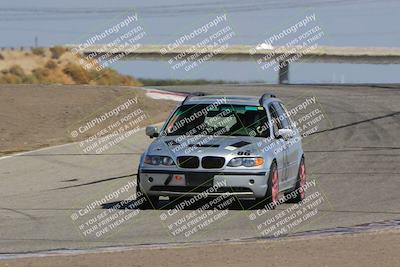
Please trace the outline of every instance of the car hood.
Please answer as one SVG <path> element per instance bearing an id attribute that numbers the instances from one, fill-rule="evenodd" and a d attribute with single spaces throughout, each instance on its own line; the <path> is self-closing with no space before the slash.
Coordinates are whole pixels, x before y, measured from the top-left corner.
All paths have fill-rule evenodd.
<path id="1" fill-rule="evenodd" d="M 254 156 L 261 155 L 261 147 L 266 145 L 266 138 L 243 136 L 206 136 L 197 135 L 188 137 L 178 136 L 162 136 L 156 139 L 149 147 L 146 154 L 153 155 L 168 155 L 174 157 L 187 155 L 206 156 L 204 155 L 215 156 L 222 156 L 235 154 L 236 155 L 243 155 L 247 156 L 254 155 Z"/>

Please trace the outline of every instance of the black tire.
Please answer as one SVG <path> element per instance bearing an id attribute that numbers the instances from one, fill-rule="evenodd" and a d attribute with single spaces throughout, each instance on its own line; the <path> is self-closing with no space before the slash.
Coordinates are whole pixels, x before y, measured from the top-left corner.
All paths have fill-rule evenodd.
<path id="1" fill-rule="evenodd" d="M 306 181 L 306 175 L 305 162 L 304 157 L 303 157 L 300 162 L 298 172 L 296 183 L 294 189 L 287 193 L 285 193 L 285 197 L 287 197 L 292 194 L 295 194 L 295 197 L 289 197 L 291 198 L 287 200 L 287 203 L 298 203 L 302 201 L 305 197 L 305 192 L 302 187 L 303 186 L 305 185 Z"/>
<path id="2" fill-rule="evenodd" d="M 274 161 L 271 165 L 267 183 L 267 190 L 265 196 L 261 198 L 256 198 L 256 207 L 260 208 L 264 208 L 266 206 L 270 208 L 268 209 L 274 209 L 276 205 L 272 205 L 273 202 L 277 202 L 279 197 L 279 180 L 277 166 L 275 162 Z"/>

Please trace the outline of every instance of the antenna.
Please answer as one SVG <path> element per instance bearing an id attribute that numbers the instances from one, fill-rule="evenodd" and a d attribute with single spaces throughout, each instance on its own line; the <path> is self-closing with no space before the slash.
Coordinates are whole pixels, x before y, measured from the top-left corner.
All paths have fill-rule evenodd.
<path id="1" fill-rule="evenodd" d="M 182 104 L 184 104 L 187 100 L 193 96 L 204 96 L 207 94 L 203 92 L 194 92 L 189 94 L 188 94 L 183 101 Z"/>

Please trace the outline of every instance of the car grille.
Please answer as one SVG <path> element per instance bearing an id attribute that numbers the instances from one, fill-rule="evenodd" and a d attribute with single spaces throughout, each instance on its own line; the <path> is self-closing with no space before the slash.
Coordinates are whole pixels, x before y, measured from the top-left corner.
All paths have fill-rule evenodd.
<path id="1" fill-rule="evenodd" d="M 221 157 L 206 156 L 208 157 L 203 157 L 201 163 L 203 168 L 208 169 L 218 169 L 223 167 L 225 163 L 225 158 Z"/>
<path id="2" fill-rule="evenodd" d="M 199 158 L 194 156 L 181 156 L 177 157 L 177 163 L 179 167 L 184 168 L 198 168 L 200 163 L 199 162 Z"/>

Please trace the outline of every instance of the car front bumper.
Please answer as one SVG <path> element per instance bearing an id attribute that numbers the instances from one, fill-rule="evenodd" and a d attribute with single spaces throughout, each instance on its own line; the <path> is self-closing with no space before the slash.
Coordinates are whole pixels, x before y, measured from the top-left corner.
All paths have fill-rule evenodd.
<path id="1" fill-rule="evenodd" d="M 267 183 L 268 171 L 244 172 L 219 172 L 179 171 L 171 170 L 171 171 L 147 169 L 141 169 L 139 172 L 141 190 L 148 195 L 159 196 L 191 196 L 206 192 L 209 197 L 217 196 L 228 193 L 236 196 L 240 198 L 260 198 L 265 196 L 267 189 Z"/>

